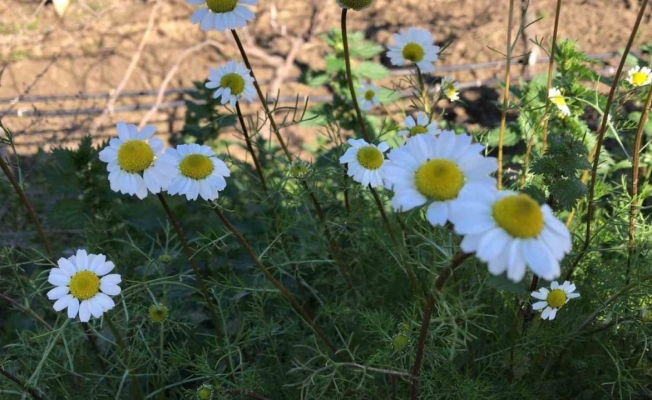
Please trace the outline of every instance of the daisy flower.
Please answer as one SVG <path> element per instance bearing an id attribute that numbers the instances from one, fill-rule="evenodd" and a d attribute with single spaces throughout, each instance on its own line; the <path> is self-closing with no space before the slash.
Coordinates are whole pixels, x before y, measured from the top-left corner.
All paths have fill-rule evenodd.
<path id="1" fill-rule="evenodd" d="M 216 156 L 209 146 L 194 144 L 176 146 L 176 149 L 168 149 L 161 158 L 174 172 L 167 192 L 171 195 L 185 195 L 188 200 L 196 200 L 199 196 L 208 201 L 218 198 L 219 192 L 226 187 L 225 177 L 230 176 L 230 172 L 226 164 Z"/>
<path id="2" fill-rule="evenodd" d="M 254 18 L 254 13 L 245 5 L 256 6 L 258 0 L 185 0 L 192 5 L 206 5 L 192 14 L 191 19 L 193 24 L 199 23 L 202 30 L 207 31 L 213 29 L 219 32 L 244 27 L 246 23 Z"/>
<path id="3" fill-rule="evenodd" d="M 557 106 L 562 115 L 566 116 L 570 116 L 571 114 L 570 110 L 566 103 L 565 99 L 561 92 L 559 88 L 554 87 L 549 89 L 548 97 L 553 104 Z"/>
<path id="4" fill-rule="evenodd" d="M 121 290 L 118 285 L 121 281 L 121 276 L 117 274 L 107 274 L 113 270 L 115 266 L 112 261 L 106 261 L 106 256 L 102 254 L 88 254 L 85 250 L 79 249 L 74 256 L 67 258 L 59 258 L 58 263 L 58 268 L 52 268 L 47 281 L 56 287 L 47 293 L 48 298 L 55 301 L 53 307 L 56 312 L 67 308 L 68 318 L 75 319 L 79 313 L 80 322 L 88 322 L 91 316 L 98 318 L 105 312 L 115 307 L 115 302 L 108 296 L 114 296 L 120 294 Z"/>
<path id="5" fill-rule="evenodd" d="M 580 297 L 579 293 L 575 292 L 576 288 L 575 284 L 572 284 L 568 281 L 566 281 L 560 286 L 557 281 L 552 281 L 550 290 L 543 287 L 531 293 L 532 296 L 541 301 L 536 302 L 532 306 L 534 310 L 543 310 L 541 317 L 544 320 L 551 320 L 555 319 L 558 310 L 571 299 Z"/>
<path id="6" fill-rule="evenodd" d="M 170 181 L 170 171 L 161 164 L 158 158 L 162 153 L 164 145 L 160 139 L 152 137 L 155 131 L 154 126 L 146 126 L 140 133 L 135 125 L 118 122 L 117 127 L 118 138 L 111 139 L 108 146 L 98 154 L 101 161 L 108 163 L 107 168 L 109 175 L 110 186 L 113 191 L 136 196 L 141 200 L 147 196 L 148 190 L 155 195 L 166 188 Z"/>
<path id="7" fill-rule="evenodd" d="M 461 249 L 467 253 L 476 252 L 477 258 L 487 263 L 491 273 L 498 276 L 507 270 L 507 277 L 515 282 L 520 282 L 524 277 L 527 265 L 537 275 L 550 282 L 560 275 L 560 262 L 571 249 L 572 245 L 571 235 L 567 227 L 553 215 L 551 208 L 546 204 L 540 205 L 529 195 L 506 190 L 500 192 L 493 187 L 469 185 L 460 192 L 459 201 L 454 204 L 450 220 L 454 224 L 456 232 L 465 236 L 461 243 Z"/>
<path id="8" fill-rule="evenodd" d="M 377 187 L 383 185 L 383 176 L 381 169 L 385 162 L 385 158 L 384 153 L 389 149 L 389 145 L 382 141 L 378 146 L 368 143 L 363 139 L 349 139 L 348 142 L 351 146 L 340 159 L 340 164 L 348 164 L 348 175 L 358 182 L 365 186 Z"/>
<path id="9" fill-rule="evenodd" d="M 459 83 L 455 81 L 450 77 L 444 77 L 441 83 L 441 89 L 443 94 L 452 102 L 459 100 Z"/>
<path id="10" fill-rule="evenodd" d="M 409 116 L 405 119 L 404 124 L 407 129 L 402 130 L 398 132 L 398 135 L 406 137 L 406 139 L 420 134 L 426 134 L 434 136 L 439 134 L 441 131 L 437 127 L 437 123 L 435 122 L 430 123 L 428 116 L 424 112 L 420 112 L 416 114 L 416 118 Z"/>
<path id="11" fill-rule="evenodd" d="M 359 11 L 368 7 L 372 4 L 374 0 L 336 0 L 339 6 L 344 9 L 352 9 L 356 11 Z"/>
<path id="12" fill-rule="evenodd" d="M 636 66 L 628 71 L 628 76 L 627 81 L 634 86 L 638 87 L 650 84 L 652 81 L 652 71 L 649 67 L 644 67 Z"/>
<path id="13" fill-rule="evenodd" d="M 231 107 L 235 107 L 235 103 L 243 96 L 247 101 L 251 102 L 252 98 L 255 94 L 255 90 L 253 86 L 254 79 L 251 77 L 250 72 L 243 63 L 238 63 L 235 61 L 230 61 L 217 69 L 211 68 L 208 78 L 208 82 L 204 85 L 210 89 L 217 89 L 212 97 L 216 99 L 222 96 L 221 103 L 223 104 L 230 103 Z"/>
<path id="14" fill-rule="evenodd" d="M 288 171 L 293 178 L 297 179 L 301 179 L 307 176 L 310 166 L 311 165 L 299 159 L 295 159 L 288 167 Z"/>
<path id="15" fill-rule="evenodd" d="M 471 144 L 472 138 L 466 134 L 457 135 L 451 131 L 444 131 L 437 137 L 429 135 L 417 135 L 407 141 L 405 145 L 390 152 L 382 171 L 386 186 L 395 192 L 391 202 L 394 210 L 405 211 L 428 204 L 426 216 L 432 226 L 444 225 L 449 218 L 451 204 L 455 203 L 461 190 L 470 183 L 495 187 L 495 180 L 488 175 L 497 170 L 496 158 L 484 157 L 479 154 L 485 147 L 480 144 Z"/>
<path id="16" fill-rule="evenodd" d="M 368 111 L 372 109 L 374 105 L 379 105 L 380 103 L 377 96 L 381 89 L 377 87 L 372 83 L 367 84 L 363 83 L 358 89 L 359 95 L 357 99 L 358 103 L 361 103 L 360 108 L 365 111 Z"/>
<path id="17" fill-rule="evenodd" d="M 429 73 L 434 71 L 434 63 L 438 58 L 440 47 L 433 44 L 434 40 L 430 32 L 426 30 L 411 27 L 406 31 L 402 28 L 399 34 L 394 34 L 392 37 L 395 44 L 388 46 L 388 56 L 392 64 L 396 66 L 403 66 L 410 62 L 414 63 L 424 73 Z"/>

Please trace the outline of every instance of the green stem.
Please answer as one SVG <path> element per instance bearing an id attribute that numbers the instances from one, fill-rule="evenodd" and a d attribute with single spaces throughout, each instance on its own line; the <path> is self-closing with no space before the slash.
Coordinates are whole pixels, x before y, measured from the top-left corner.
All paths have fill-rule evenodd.
<path id="1" fill-rule="evenodd" d="M 364 138 L 367 142 L 371 143 L 371 138 L 368 132 L 357 100 L 357 96 L 353 85 L 353 81 L 351 69 L 350 55 L 348 42 L 347 27 L 347 10 L 345 7 L 342 11 L 341 20 L 341 26 L 345 61 L 347 80 L 357 118 L 361 127 Z"/>
<path id="2" fill-rule="evenodd" d="M 332 352 L 336 353 L 336 348 L 326 337 L 319 325 L 312 318 L 309 314 L 297 301 L 288 290 L 280 281 L 276 279 L 266 266 L 262 263 L 248 242 L 231 223 L 222 212 L 217 204 L 213 209 L 224 225 L 235 237 L 242 247 L 249 255 L 255 264 L 266 277 L 281 293 L 300 315 L 304 320 L 322 340 Z"/>
<path id="3" fill-rule="evenodd" d="M 249 135 L 241 109 L 238 101 L 236 101 L 236 109 L 237 113 L 243 132 L 245 139 L 246 145 L 251 155 L 260 181 L 264 191 L 266 192 L 268 191 L 266 181 L 260 164 L 257 156 L 254 150 L 252 141 Z"/>
<path id="4" fill-rule="evenodd" d="M 220 330 L 216 311 L 210 296 L 204 283 L 203 279 L 194 259 L 193 254 L 189 247 L 184 234 L 174 216 L 162 193 L 158 193 L 157 196 L 166 212 L 168 217 L 180 240 L 185 253 L 190 263 L 196 278 L 198 286 L 204 297 L 210 312 L 215 331 L 216 337 L 218 339 L 222 336 Z"/>
<path id="5" fill-rule="evenodd" d="M 138 399 L 144 399 L 145 397 L 144 393 L 142 392 L 142 388 L 137 378 L 133 373 L 131 366 L 131 358 L 129 355 L 129 359 L 127 363 L 128 372 L 132 385 L 133 395 Z M 107 323 L 114 336 L 119 347 L 123 352 L 128 353 L 128 349 L 119 331 L 108 314 L 106 314 L 104 319 Z"/>

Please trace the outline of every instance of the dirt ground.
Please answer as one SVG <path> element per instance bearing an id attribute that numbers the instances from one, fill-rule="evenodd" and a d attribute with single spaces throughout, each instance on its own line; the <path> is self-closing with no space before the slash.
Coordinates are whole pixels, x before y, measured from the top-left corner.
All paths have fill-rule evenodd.
<path id="1" fill-rule="evenodd" d="M 3 122 L 14 131 L 19 152 L 27 154 L 54 145 L 74 145 L 78 138 L 90 132 L 99 139 L 114 134 L 114 124 L 120 120 L 138 124 L 156 102 L 156 92 L 165 83 L 167 90 L 192 86 L 192 82 L 204 80 L 210 67 L 237 56 L 237 49 L 230 35 L 203 32 L 188 19 L 195 8 L 181 0 L 72 0 L 64 17 L 58 18 L 52 5 L 36 0 L 5 0 L 0 3 L 0 114 L 6 113 Z M 390 36 L 400 28 L 413 25 L 431 30 L 438 44 L 453 41 L 438 66 L 450 66 L 502 60 L 506 41 L 508 0 L 376 0 L 370 10 L 350 13 L 349 30 L 363 30 L 368 38 L 383 44 L 390 42 Z M 259 0 L 254 21 L 241 32 L 259 80 L 267 83 L 272 94 L 279 88 L 282 96 L 301 94 L 328 94 L 309 89 L 291 81 L 306 66 L 318 67 L 323 64 L 325 47 L 319 35 L 339 25 L 340 10 L 334 0 Z M 558 35 L 577 40 L 581 48 L 590 53 L 609 52 L 625 46 L 639 6 L 634 0 L 564 0 Z M 526 31 L 527 38 L 547 41 L 551 37 L 556 0 L 530 0 L 530 19 L 542 19 Z M 162 97 L 162 106 L 148 121 L 155 124 L 162 136 L 181 128 L 185 109 L 174 103 L 181 99 L 179 93 Z M 447 73 L 463 83 L 502 77 L 501 67 Z M 635 46 L 646 43 L 652 32 L 649 11 L 639 31 Z M 314 136 L 314 132 L 289 131 L 297 144 Z M 146 96 L 121 96 L 111 99 L 118 92 L 149 91 Z M 480 92 L 475 89 L 464 92 L 467 101 L 477 100 Z M 521 20 L 521 3 L 516 1 L 516 26 Z M 463 123 L 470 117 L 460 109 L 456 118 Z M 64 99 L 33 98 L 54 95 L 71 95 Z M 138 109 L 123 113 L 121 106 L 135 105 Z M 524 49 L 523 40 L 515 53 L 531 50 L 533 46 Z M 140 58 L 134 63 L 134 56 L 142 44 Z M 125 77 L 131 63 L 134 67 L 130 77 Z M 79 96 L 82 94 L 104 94 L 100 96 Z M 617 60 L 606 61 L 613 65 Z"/>

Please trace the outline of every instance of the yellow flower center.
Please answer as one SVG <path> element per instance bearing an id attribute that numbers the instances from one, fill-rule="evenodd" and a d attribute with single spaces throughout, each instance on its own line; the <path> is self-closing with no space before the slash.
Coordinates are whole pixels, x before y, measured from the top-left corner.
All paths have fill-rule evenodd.
<path id="1" fill-rule="evenodd" d="M 373 100 L 376 94 L 375 91 L 371 90 L 367 90 L 364 95 L 365 100 L 369 101 Z"/>
<path id="2" fill-rule="evenodd" d="M 290 167 L 290 171 L 291 175 L 295 178 L 300 178 L 306 175 L 307 173 L 307 166 L 302 163 L 296 163 Z"/>
<path id="3" fill-rule="evenodd" d="M 519 194 L 502 198 L 493 205 L 492 212 L 493 217 L 497 224 L 512 236 L 518 238 L 533 238 L 538 236 L 542 230 L 544 225 L 543 213 L 538 203 L 528 195 L 524 194 Z"/>
<path id="4" fill-rule="evenodd" d="M 211 388 L 207 386 L 201 386 L 197 391 L 197 398 L 201 400 L 209 400 L 213 398 L 213 392 Z"/>
<path id="5" fill-rule="evenodd" d="M 456 88 L 452 85 L 448 85 L 445 90 L 445 94 L 449 99 L 455 97 L 457 93 L 457 92 Z"/>
<path id="6" fill-rule="evenodd" d="M 217 13 L 224 13 L 233 11 L 236 7 L 238 3 L 238 0 L 206 0 L 206 5 L 212 12 Z"/>
<path id="7" fill-rule="evenodd" d="M 402 54 L 405 59 L 411 61 L 415 63 L 422 61 L 425 55 L 425 51 L 421 45 L 414 43 L 408 43 L 403 47 Z"/>
<path id="8" fill-rule="evenodd" d="M 225 88 L 230 88 L 233 95 L 238 95 L 243 93 L 245 86 L 245 82 L 244 78 L 240 75 L 236 73 L 229 73 L 224 75 L 221 79 L 220 83 L 220 87 Z"/>
<path id="9" fill-rule="evenodd" d="M 100 278 L 95 273 L 88 271 L 79 271 L 71 279 L 69 285 L 70 293 L 79 300 L 87 300 L 95 296 L 99 292 L 100 284 Z"/>
<path id="10" fill-rule="evenodd" d="M 142 172 L 150 166 L 154 160 L 154 154 L 150 146 L 145 142 L 138 140 L 129 140 L 121 145 L 118 151 L 117 159 L 118 163 L 122 170 L 132 173 Z"/>
<path id="11" fill-rule="evenodd" d="M 560 94 L 558 94 L 550 97 L 550 101 L 558 107 L 560 107 L 561 108 L 566 106 L 566 103 L 564 97 Z"/>
<path id="12" fill-rule="evenodd" d="M 565 303 L 567 298 L 565 292 L 561 289 L 556 289 L 549 292 L 547 299 L 546 299 L 550 307 L 554 308 L 558 308 L 562 307 Z"/>
<path id="13" fill-rule="evenodd" d="M 417 135 L 420 134 L 427 133 L 428 131 L 426 127 L 419 125 L 417 125 L 411 129 L 409 133 L 408 137 L 412 137 Z"/>
<path id="14" fill-rule="evenodd" d="M 446 159 L 431 159 L 424 164 L 416 171 L 415 178 L 415 185 L 417 189 L 421 194 L 429 199 L 439 201 L 445 201 L 457 198 L 458 194 L 464 184 L 464 175 L 455 163 Z"/>
<path id="15" fill-rule="evenodd" d="M 159 323 L 163 322 L 168 319 L 169 311 L 167 307 L 159 304 L 160 305 L 152 305 L 149 309 L 149 317 L 152 322 Z"/>
<path id="16" fill-rule="evenodd" d="M 640 72 L 635 72 L 632 76 L 631 80 L 633 85 L 636 86 L 641 86 L 645 84 L 648 78 L 648 76 L 646 73 L 642 72 L 638 71 Z"/>
<path id="17" fill-rule="evenodd" d="M 180 162 L 179 167 L 180 173 L 189 178 L 196 180 L 201 180 L 211 175 L 214 169 L 214 164 L 210 158 L 201 154 L 192 154 L 187 156 Z"/>
<path id="18" fill-rule="evenodd" d="M 372 146 L 365 146 L 367 147 L 360 148 L 357 153 L 357 159 L 360 164 L 366 169 L 371 170 L 375 170 L 381 167 L 384 161 L 384 157 L 382 153 L 376 147 Z"/>
<path id="19" fill-rule="evenodd" d="M 373 0 L 341 0 L 341 2 L 346 8 L 351 9 L 358 11 L 367 7 L 373 3 Z"/>
<path id="20" fill-rule="evenodd" d="M 409 344 L 409 340 L 408 336 L 402 333 L 398 333 L 392 340 L 392 345 L 393 349 L 397 351 L 401 351 L 405 349 Z"/>

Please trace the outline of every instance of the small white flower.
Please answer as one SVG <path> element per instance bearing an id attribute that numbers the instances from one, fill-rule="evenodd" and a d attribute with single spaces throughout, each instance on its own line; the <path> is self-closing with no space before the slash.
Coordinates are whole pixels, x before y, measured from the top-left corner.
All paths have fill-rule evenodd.
<path id="1" fill-rule="evenodd" d="M 441 83 L 441 89 L 443 94 L 452 102 L 459 100 L 459 82 L 455 81 L 450 77 L 444 77 Z"/>
<path id="2" fill-rule="evenodd" d="M 647 85 L 652 82 L 652 71 L 649 67 L 644 67 L 636 66 L 628 71 L 628 76 L 627 81 L 634 86 L 638 87 Z"/>
<path id="3" fill-rule="evenodd" d="M 114 296 L 120 294 L 121 290 L 119 286 L 122 277 L 118 274 L 106 275 L 113 270 L 115 266 L 112 261 L 106 261 L 106 256 L 102 254 L 89 254 L 84 250 L 79 249 L 71 258 L 59 258 L 58 263 L 58 268 L 52 268 L 47 281 L 56 287 L 47 293 L 48 298 L 55 301 L 53 307 L 56 312 L 68 308 L 67 314 L 70 319 L 75 319 L 79 313 L 80 322 L 88 322 L 91 316 L 98 318 L 105 312 L 115 307 L 115 302 L 108 296 Z"/>
<path id="4" fill-rule="evenodd" d="M 372 4 L 374 0 L 336 0 L 339 6 L 344 9 L 352 9 L 358 11 L 359 11 L 368 7 Z"/>
<path id="5" fill-rule="evenodd" d="M 426 216 L 432 226 L 444 225 L 449 218 L 450 208 L 457 200 L 460 191 L 471 182 L 491 187 L 495 186 L 495 180 L 488 175 L 497 170 L 496 158 L 480 156 L 485 147 L 480 144 L 472 144 L 472 137 L 466 134 L 457 135 L 451 131 L 444 131 L 437 137 L 429 135 L 418 135 L 409 139 L 404 146 L 392 150 L 388 156 L 388 160 L 382 168 L 386 186 L 395 192 L 391 202 L 394 210 L 405 211 L 428 204 Z"/>
<path id="6" fill-rule="evenodd" d="M 554 87 L 549 89 L 548 95 L 550 100 L 553 104 L 557 106 L 562 115 L 566 116 L 570 116 L 571 114 L 570 110 L 566 103 L 565 99 L 561 92 L 558 88 Z"/>
<path id="7" fill-rule="evenodd" d="M 206 5 L 192 14 L 191 19 L 193 24 L 199 23 L 202 30 L 207 31 L 213 29 L 219 32 L 244 27 L 246 23 L 254 18 L 254 13 L 245 5 L 256 6 L 258 0 L 185 0 L 192 5 Z"/>
<path id="8" fill-rule="evenodd" d="M 372 187 L 377 187 L 383 185 L 383 177 L 381 168 L 385 162 L 385 158 L 384 153 L 389 149 L 389 145 L 382 141 L 378 146 L 368 143 L 363 139 L 349 139 L 348 142 L 351 146 L 340 159 L 340 164 L 348 164 L 348 175 L 352 177 L 355 181 L 360 183 L 364 186 L 370 185 Z"/>
<path id="9" fill-rule="evenodd" d="M 235 107 L 235 103 L 243 96 L 247 101 L 251 102 L 253 97 L 256 93 L 253 84 L 254 80 L 249 71 L 243 63 L 238 63 L 235 61 L 230 61 L 217 69 L 211 68 L 208 78 L 208 81 L 205 86 L 210 89 L 217 89 L 213 96 L 216 99 L 222 96 L 221 103 L 223 104 L 230 103 L 231 107 Z"/>
<path id="10" fill-rule="evenodd" d="M 399 34 L 394 34 L 392 37 L 395 44 L 388 46 L 388 56 L 392 64 L 396 66 L 403 66 L 410 62 L 414 63 L 424 73 L 429 73 L 435 71 L 434 62 L 437 61 L 440 47 L 433 44 L 434 40 L 430 32 L 426 30 L 411 27 L 406 31 L 402 28 Z"/>
<path id="11" fill-rule="evenodd" d="M 403 136 L 407 139 L 414 136 L 421 134 L 425 134 L 435 136 L 442 132 L 437 127 L 437 122 L 430 122 L 428 117 L 424 112 L 420 112 L 416 114 L 416 118 L 409 116 L 405 119 L 404 124 L 407 129 L 402 130 L 398 132 L 398 136 Z"/>
<path id="12" fill-rule="evenodd" d="M 168 189 L 169 195 L 185 195 L 188 200 L 196 200 L 199 196 L 208 201 L 218 198 L 219 192 L 226 187 L 225 177 L 230 176 L 230 172 L 226 164 L 216 156 L 214 152 L 207 146 L 195 144 L 180 145 L 175 149 L 168 149 L 160 159 L 174 170 L 173 177 Z"/>
<path id="13" fill-rule="evenodd" d="M 499 191 L 494 187 L 469 185 L 461 191 L 458 202 L 453 206 L 450 220 L 454 224 L 456 232 L 465 236 L 461 243 L 461 249 L 468 253 L 475 252 L 478 259 L 488 263 L 490 274 L 499 275 L 507 270 L 507 277 L 515 282 L 520 282 L 525 275 L 527 264 L 536 275 L 550 281 L 560 276 L 560 262 L 571 249 L 572 245 L 571 235 L 567 227 L 555 217 L 550 207 L 546 204 L 540 205 L 528 195 L 507 190 Z"/>
<path id="14" fill-rule="evenodd" d="M 377 87 L 373 83 L 367 84 L 363 83 L 358 89 L 358 93 L 359 95 L 357 99 L 358 103 L 360 103 L 360 108 L 364 111 L 368 111 L 372 109 L 374 105 L 379 105 L 380 103 L 377 96 L 381 89 Z"/>
<path id="15" fill-rule="evenodd" d="M 307 176 L 309 172 L 310 166 L 311 165 L 299 159 L 295 159 L 288 167 L 288 171 L 293 178 L 297 179 L 301 179 Z"/>
<path id="16" fill-rule="evenodd" d="M 566 281 L 560 286 L 557 281 L 552 281 L 550 290 L 543 287 L 536 291 L 532 292 L 531 295 L 540 301 L 533 304 L 533 310 L 543 310 L 541 317 L 544 320 L 551 320 L 555 319 L 558 310 L 571 299 L 580 297 L 579 293 L 575 292 L 576 288 L 575 284 L 572 284 L 568 281 Z"/>
<path id="17" fill-rule="evenodd" d="M 162 153 L 164 145 L 160 139 L 151 137 L 155 131 L 154 126 L 146 126 L 140 133 L 135 125 L 118 122 L 117 127 L 118 138 L 111 139 L 108 146 L 98 154 L 101 161 L 108 163 L 107 168 L 109 175 L 110 186 L 113 191 L 136 196 L 141 199 L 147 196 L 148 190 L 154 194 L 166 189 L 171 179 L 171 171 L 161 164 L 158 158 Z"/>

